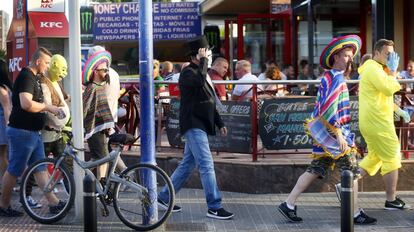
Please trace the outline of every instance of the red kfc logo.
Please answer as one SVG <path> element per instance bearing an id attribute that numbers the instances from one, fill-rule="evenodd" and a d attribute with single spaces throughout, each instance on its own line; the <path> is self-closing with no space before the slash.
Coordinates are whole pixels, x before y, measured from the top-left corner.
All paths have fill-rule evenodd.
<path id="1" fill-rule="evenodd" d="M 41 8 L 52 8 L 53 6 L 53 0 L 41 0 Z"/>

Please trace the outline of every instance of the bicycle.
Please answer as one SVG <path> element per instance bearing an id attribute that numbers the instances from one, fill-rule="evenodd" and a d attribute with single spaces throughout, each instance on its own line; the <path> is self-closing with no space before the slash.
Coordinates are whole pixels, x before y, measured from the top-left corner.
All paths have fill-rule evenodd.
<path id="1" fill-rule="evenodd" d="M 97 160 L 83 161 L 78 158 L 77 153 L 85 149 L 76 148 L 72 143 L 72 133 L 68 131 L 61 131 L 69 136 L 69 138 L 63 153 L 55 158 L 46 158 L 38 161 L 27 168 L 22 178 L 21 185 L 20 197 L 25 212 L 33 219 L 44 224 L 50 224 L 58 221 L 65 217 L 73 205 L 75 197 L 75 185 L 73 175 L 68 170 L 63 161 L 68 156 L 72 157 L 74 161 L 74 165 L 78 165 L 81 168 L 96 181 L 96 186 L 97 194 L 103 207 L 102 216 L 109 216 L 109 211 L 108 206 L 112 205 L 119 219 L 127 226 L 133 229 L 144 231 L 155 229 L 164 223 L 171 213 L 173 209 L 175 196 L 173 187 L 171 181 L 166 173 L 160 168 L 154 165 L 140 163 L 130 166 L 119 174 L 115 172 L 116 163 L 122 152 L 124 145 L 128 145 L 136 139 L 132 135 L 118 134 L 111 136 L 108 143 L 116 147 L 107 156 Z M 31 197 L 41 204 L 43 207 L 35 209 L 29 207 L 27 200 L 26 189 L 29 185 L 29 179 L 37 172 L 42 170 L 49 170 L 46 173 L 48 177 L 46 185 L 43 189 L 36 185 L 32 186 Z M 109 163 L 108 175 L 99 181 L 97 181 L 91 170 L 92 169 L 104 163 Z M 169 194 L 169 200 L 168 207 L 160 207 L 157 211 L 157 195 L 165 185 Z M 53 192 L 59 200 L 60 207 L 45 207 L 49 204 L 44 194 Z M 156 177 L 155 185 L 147 188 L 149 177 Z"/>

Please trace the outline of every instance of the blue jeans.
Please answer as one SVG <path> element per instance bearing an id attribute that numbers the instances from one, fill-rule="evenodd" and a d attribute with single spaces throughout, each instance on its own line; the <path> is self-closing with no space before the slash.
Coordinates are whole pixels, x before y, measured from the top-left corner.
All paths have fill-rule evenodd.
<path id="1" fill-rule="evenodd" d="M 8 126 L 6 130 L 7 135 L 9 139 L 9 163 L 7 171 L 12 175 L 17 177 L 21 176 L 21 175 L 26 167 L 39 160 L 45 158 L 44 147 L 41 135 L 39 131 L 32 131 L 10 127 Z"/>
<path id="2" fill-rule="evenodd" d="M 209 146 L 207 134 L 203 130 L 194 128 L 187 131 L 184 135 L 186 141 L 184 151 L 183 159 L 174 172 L 171 177 L 175 192 L 178 193 L 188 179 L 191 174 L 193 169 L 197 166 L 204 191 L 208 208 L 215 210 L 221 208 L 221 195 L 217 185 L 213 161 Z M 165 186 L 158 196 L 163 202 L 168 202 L 168 194 L 167 189 Z"/>

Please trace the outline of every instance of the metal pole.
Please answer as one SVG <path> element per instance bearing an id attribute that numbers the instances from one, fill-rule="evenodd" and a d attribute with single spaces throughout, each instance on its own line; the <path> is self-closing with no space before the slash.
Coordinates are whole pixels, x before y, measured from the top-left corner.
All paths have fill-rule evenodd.
<path id="1" fill-rule="evenodd" d="M 313 73 L 313 69 L 314 49 L 313 51 L 314 45 L 314 33 L 313 18 L 313 14 L 312 1 L 310 0 L 308 2 L 307 14 L 308 18 L 308 62 L 310 70 L 312 70 L 312 74 Z"/>
<path id="2" fill-rule="evenodd" d="M 96 203 L 96 180 L 89 175 L 85 175 L 84 180 L 83 178 L 84 196 L 84 231 L 87 232 L 96 232 L 97 230 L 97 224 Z"/>
<path id="3" fill-rule="evenodd" d="M 257 84 L 253 84 L 253 95 L 251 103 L 252 109 L 251 119 L 252 127 L 252 162 L 257 162 L 257 141 L 257 128 L 258 130 L 257 121 Z"/>
<path id="4" fill-rule="evenodd" d="M 341 175 L 341 232 L 353 232 L 354 230 L 354 222 L 353 220 L 354 210 L 353 185 L 354 180 L 352 171 L 348 170 L 344 170 Z"/>
<path id="5" fill-rule="evenodd" d="M 83 107 L 81 89 L 82 89 L 81 78 L 81 59 L 80 23 L 80 7 L 79 0 L 74 0 L 69 2 L 69 18 L 70 22 L 69 31 L 69 42 L 70 46 L 69 55 L 69 78 L 71 85 L 70 91 L 72 102 L 75 104 L 71 104 L 72 121 L 77 123 L 72 123 L 73 135 L 73 140 L 75 147 L 84 147 L 83 122 Z M 83 193 L 83 187 L 82 182 L 84 175 L 84 171 L 76 165 L 74 165 L 74 175 L 76 187 L 76 195 L 81 196 Z M 75 200 L 75 220 L 81 220 L 83 213 L 83 197 L 77 197 Z M 84 153 L 80 150 L 77 154 L 79 159 L 84 161 Z"/>
<path id="6" fill-rule="evenodd" d="M 139 31 L 140 35 L 139 44 L 139 60 L 140 80 L 141 120 L 141 163 L 147 163 L 156 164 L 155 157 L 155 133 L 154 100 L 153 68 L 153 36 L 152 5 L 152 1 L 140 0 L 139 5 Z M 154 173 L 143 173 L 144 183 L 145 187 L 149 190 L 151 200 L 157 198 L 156 180 L 155 179 Z M 150 224 L 158 218 L 156 200 L 154 200 L 152 204 L 149 208 L 143 222 L 145 224 Z"/>

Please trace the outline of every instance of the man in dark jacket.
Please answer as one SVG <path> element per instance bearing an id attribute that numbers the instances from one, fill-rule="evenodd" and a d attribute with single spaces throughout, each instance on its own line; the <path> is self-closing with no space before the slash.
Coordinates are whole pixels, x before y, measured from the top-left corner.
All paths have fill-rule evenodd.
<path id="1" fill-rule="evenodd" d="M 221 201 L 221 195 L 217 185 L 212 156 L 209 148 L 208 135 L 215 135 L 215 125 L 219 128 L 222 136 L 227 136 L 227 130 L 222 121 L 216 107 L 216 96 L 214 92 L 214 88 L 210 78 L 207 74 L 207 69 L 211 53 L 208 49 L 208 43 L 205 37 L 201 36 L 188 42 L 188 54 L 191 59 L 190 65 L 183 69 L 180 75 L 179 83 L 180 89 L 180 133 L 185 137 L 185 146 L 183 159 L 172 175 L 171 179 L 176 193 L 183 187 L 195 167 L 199 169 L 200 177 L 205 193 L 208 208 L 207 217 L 218 219 L 229 219 L 233 217 L 233 213 L 228 212 L 222 208 Z M 164 187 L 158 198 L 158 202 L 161 207 L 168 207 L 168 193 Z M 181 207 L 175 205 L 172 212 L 177 212 L 181 211 Z"/>

